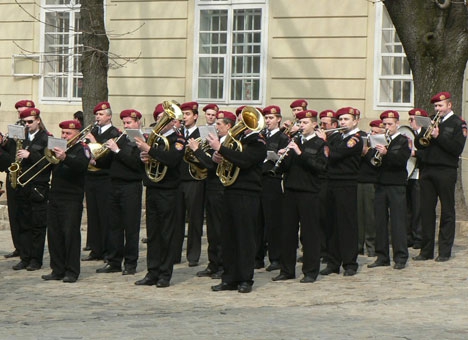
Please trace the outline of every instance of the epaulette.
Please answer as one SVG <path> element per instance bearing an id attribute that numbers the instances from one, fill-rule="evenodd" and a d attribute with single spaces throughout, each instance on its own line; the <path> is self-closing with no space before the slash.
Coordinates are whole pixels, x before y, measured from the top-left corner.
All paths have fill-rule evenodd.
<path id="1" fill-rule="evenodd" d="M 263 135 L 259 133 L 257 138 L 257 142 L 258 141 L 266 145 L 266 141 Z"/>
<path id="2" fill-rule="evenodd" d="M 360 138 L 360 137 L 358 133 L 357 133 L 351 137 L 347 142 L 346 146 L 349 148 L 353 148 L 358 142 L 359 144 Z"/>

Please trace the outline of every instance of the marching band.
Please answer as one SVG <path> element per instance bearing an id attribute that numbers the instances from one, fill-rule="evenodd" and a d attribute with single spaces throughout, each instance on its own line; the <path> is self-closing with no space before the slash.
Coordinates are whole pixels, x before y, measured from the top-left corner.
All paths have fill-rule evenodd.
<path id="1" fill-rule="evenodd" d="M 406 268 L 409 246 L 421 251 L 413 260 L 420 261 L 433 259 L 435 254 L 436 204 L 439 199 L 442 206 L 439 227 L 437 261 L 444 262 L 450 260 L 455 233 L 455 186 L 459 161 L 467 136 L 466 122 L 452 112 L 451 93 L 441 92 L 432 97 L 435 113 L 432 120 L 424 110 L 416 108 L 408 112 L 410 127 L 401 125 L 400 113 L 388 109 L 370 124 L 371 131 L 367 133 L 359 129 L 360 111 L 352 106 L 318 112 L 307 108 L 308 103 L 303 99 L 294 100 L 290 106 L 295 120 L 282 122 L 281 107 L 274 105 L 261 108 L 241 106 L 234 113 L 220 110 L 216 104 L 208 104 L 203 109 L 211 129 L 203 130 L 197 124 L 199 114 L 197 102 L 178 103 L 166 101 L 157 105 L 153 114 L 155 122 L 149 131 L 142 131 L 141 113 L 133 109 L 122 110 L 120 115 L 125 131 L 121 132 L 112 123 L 112 111 L 109 102 L 98 103 L 94 109 L 95 123 L 85 127 L 76 119 L 60 123 L 61 139 L 50 137 L 41 120 L 40 111 L 30 99 L 16 102 L 19 120 L 14 126 L 15 136 L 1 136 L 1 170 L 7 172 L 7 200 L 11 233 L 14 250 L 6 258 L 21 257 L 11 269 L 34 271 L 42 268 L 45 238 L 47 233 L 51 273 L 41 277 L 45 280 L 61 280 L 67 283 L 77 282 L 80 274 L 80 261 L 104 260 L 105 266 L 95 269 L 98 274 L 120 272 L 124 275 L 136 275 L 138 262 L 143 185 L 146 189 L 147 274 L 134 285 L 154 285 L 160 289 L 170 286 L 174 264 L 180 263 L 186 223 L 188 222 L 187 255 L 188 266 L 199 266 L 203 222 L 205 215 L 208 246 L 208 265 L 197 276 L 222 280 L 210 288 L 214 291 L 236 290 L 240 293 L 251 293 L 254 282 L 254 270 L 265 267 L 265 256 L 269 261 L 266 271 L 280 271 L 272 280 L 277 282 L 296 278 L 296 261 L 302 262 L 302 283 L 314 283 L 318 277 L 343 272 L 345 277 L 358 274 L 358 254 L 377 258 L 368 267 L 389 266 L 392 258 L 394 270 Z M 86 247 L 91 253 L 82 259 L 80 226 L 85 196 L 88 220 Z M 302 250 L 302 257 L 297 258 L 297 248 Z"/>

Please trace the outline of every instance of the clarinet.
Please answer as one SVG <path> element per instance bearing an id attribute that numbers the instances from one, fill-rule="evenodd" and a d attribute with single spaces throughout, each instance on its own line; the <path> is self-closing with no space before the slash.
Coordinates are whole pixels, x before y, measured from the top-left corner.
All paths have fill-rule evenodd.
<path id="1" fill-rule="evenodd" d="M 290 149 L 290 147 L 288 146 L 283 154 L 279 157 L 274 166 L 268 173 L 272 176 L 276 176 L 279 174 L 278 171 L 283 161 L 286 157 Z M 295 135 L 294 141 L 297 143 L 297 141 L 302 137 L 302 133 L 299 129 Z"/>

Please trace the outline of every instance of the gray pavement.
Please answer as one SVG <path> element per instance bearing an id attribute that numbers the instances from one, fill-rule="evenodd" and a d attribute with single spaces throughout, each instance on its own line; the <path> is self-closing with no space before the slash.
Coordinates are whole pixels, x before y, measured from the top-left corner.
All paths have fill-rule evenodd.
<path id="1" fill-rule="evenodd" d="M 365 266 L 375 260 L 364 256 L 359 258 L 359 274 L 351 278 L 333 274 L 312 284 L 300 284 L 300 263 L 297 268 L 297 279 L 285 282 L 272 282 L 271 277 L 277 274 L 256 270 L 254 289 L 249 295 L 235 292 L 211 292 L 210 286 L 220 281 L 207 278 L 196 278 L 195 273 L 206 265 L 206 241 L 200 267 L 189 268 L 186 262 L 176 265 L 170 288 L 143 287 L 135 286 L 134 281 L 145 276 L 145 259 L 146 245 L 142 244 L 138 272 L 135 276 L 123 276 L 119 273 L 107 274 L 96 274 L 95 269 L 102 266 L 103 262 L 82 262 L 82 274 L 76 284 L 65 284 L 60 281 L 46 282 L 39 277 L 50 272 L 47 248 L 44 268 L 34 272 L 10 270 L 17 260 L 0 258 L 0 294 L 1 300 L 0 339 L 241 339 L 468 339 L 468 242 L 465 236 L 458 234 L 452 259 L 447 263 L 409 261 L 407 268 L 400 271 L 388 267 L 369 269 Z M 12 250 L 9 230 L 0 230 L 0 256 Z M 411 249 L 411 256 L 419 252 Z"/>

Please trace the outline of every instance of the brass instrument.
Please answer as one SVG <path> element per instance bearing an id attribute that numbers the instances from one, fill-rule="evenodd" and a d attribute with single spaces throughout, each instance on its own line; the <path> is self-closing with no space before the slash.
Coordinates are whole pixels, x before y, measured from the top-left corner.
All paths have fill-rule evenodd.
<path id="1" fill-rule="evenodd" d="M 238 151 L 242 152 L 242 144 L 236 137 L 241 134 L 244 130 L 248 129 L 257 132 L 263 129 L 265 122 L 262 114 L 254 107 L 246 106 L 239 115 L 239 122 L 230 129 L 223 142 L 222 146 Z M 216 173 L 223 185 L 228 186 L 232 185 L 236 180 L 239 174 L 240 169 L 224 158 L 218 165 Z"/>
<path id="2" fill-rule="evenodd" d="M 283 130 L 283 133 L 287 135 L 288 137 L 292 137 L 292 133 L 291 131 L 293 127 L 298 125 L 299 121 L 297 118 L 296 120 Z"/>
<path id="3" fill-rule="evenodd" d="M 343 131 L 349 129 L 346 127 L 342 127 L 338 128 L 335 128 L 323 130 L 320 130 L 325 133 L 331 133 L 337 131 Z"/>
<path id="4" fill-rule="evenodd" d="M 45 148 L 44 152 L 44 156 L 40 159 L 24 172 L 17 178 L 17 183 L 23 187 L 36 178 L 40 174 L 45 170 L 52 164 L 57 164 L 61 161 L 56 157 L 54 152 L 48 148 Z M 95 124 L 91 124 L 85 128 L 78 134 L 67 142 L 67 147 L 66 151 L 70 148 L 77 143 L 85 140 L 87 134 L 91 131 Z M 29 178 L 23 182 L 22 180 L 30 174 L 32 174 L 30 178 Z M 44 163 L 45 160 L 48 163 Z"/>
<path id="5" fill-rule="evenodd" d="M 165 101 L 162 103 L 164 110 L 163 115 L 160 119 L 154 126 L 149 137 L 148 136 L 147 144 L 151 147 L 158 148 L 160 142 L 164 143 L 164 151 L 168 151 L 170 146 L 168 139 L 164 136 L 159 133 L 174 119 L 180 120 L 183 118 L 183 114 L 179 106 L 175 102 L 171 101 Z M 163 179 L 167 171 L 167 166 L 162 164 L 156 159 L 150 158 L 147 164 L 145 164 L 145 171 L 148 178 L 152 181 L 156 183 Z"/>
<path id="6" fill-rule="evenodd" d="M 23 141 L 22 139 L 15 138 L 16 146 L 16 152 L 15 161 L 9 166 L 8 170 L 9 174 L 9 178 L 11 186 L 14 190 L 17 186 L 19 177 L 22 177 L 20 176 L 21 168 L 21 159 L 19 159 L 18 154 L 19 150 L 21 150 Z"/>
<path id="7" fill-rule="evenodd" d="M 200 162 L 196 156 L 195 156 L 194 152 L 190 147 L 186 147 L 185 150 L 184 156 L 183 158 L 185 162 L 189 164 L 189 172 L 192 177 L 197 180 L 202 180 L 206 178 L 208 174 L 208 170 L 199 166 Z M 200 137 L 195 140 L 199 143 L 199 148 L 204 152 L 211 158 L 207 151 L 211 148 L 209 144 L 206 140 L 202 140 Z"/>
<path id="8" fill-rule="evenodd" d="M 101 144 L 102 143 L 89 143 L 87 144 L 94 160 L 97 160 L 103 157 L 109 153 L 109 148 L 105 143 Z M 94 165 L 90 164 L 88 166 L 88 171 L 97 171 L 100 169 Z M 111 139 L 114 140 L 116 144 L 120 139 L 123 136 L 127 134 L 124 131 L 122 134 L 117 137 Z"/>
<path id="9" fill-rule="evenodd" d="M 376 152 L 370 161 L 371 164 L 376 167 L 380 167 L 382 164 L 382 154 L 378 151 L 376 151 Z M 390 138 L 388 134 L 388 130 L 386 128 L 385 133 L 385 137 L 389 145 L 390 141 Z"/>
<path id="10" fill-rule="evenodd" d="M 420 144 L 425 147 L 429 145 L 432 138 L 432 133 L 435 128 L 437 128 L 440 122 L 441 118 L 440 111 L 438 111 L 434 117 L 434 118 L 431 124 L 426 130 L 423 135 L 419 140 Z"/>

